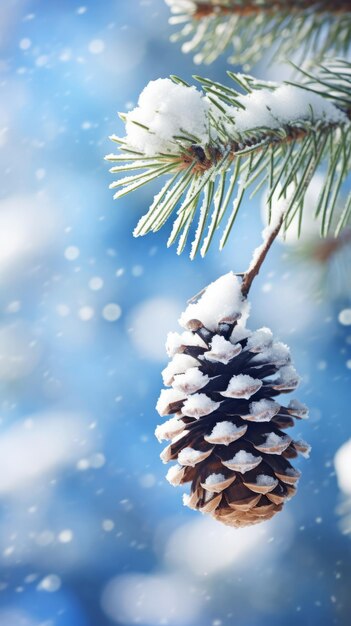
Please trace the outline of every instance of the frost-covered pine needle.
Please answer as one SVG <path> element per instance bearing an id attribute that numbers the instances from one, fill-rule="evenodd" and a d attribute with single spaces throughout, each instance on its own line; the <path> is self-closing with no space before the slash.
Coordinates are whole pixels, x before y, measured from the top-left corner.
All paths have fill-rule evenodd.
<path id="1" fill-rule="evenodd" d="M 122 116 L 126 132 L 123 138 L 112 137 L 120 146 L 120 155 L 110 154 L 105 159 L 118 163 L 110 171 L 119 175 L 126 171 L 127 175 L 111 183 L 116 199 L 162 176 L 168 177 L 161 190 L 157 193 L 147 214 L 141 218 L 133 233 L 137 236 L 159 230 L 176 211 L 176 216 L 167 245 L 178 241 L 178 253 L 182 252 L 190 235 L 192 239 L 191 259 L 199 252 L 206 255 L 217 229 L 222 229 L 220 249 L 226 244 L 245 196 L 249 189 L 251 197 L 265 186 L 268 190 L 267 203 L 274 227 L 273 203 L 279 202 L 279 206 L 284 208 L 284 229 L 288 228 L 294 216 L 302 214 L 306 192 L 316 171 L 323 165 L 324 184 L 317 202 L 316 214 L 320 220 L 322 235 L 326 236 L 332 227 L 334 210 L 343 191 L 343 183 L 349 172 L 351 160 L 351 63 L 335 61 L 321 67 L 316 77 L 303 71 L 304 79 L 301 84 L 278 84 L 260 81 L 248 75 L 227 73 L 236 85 L 231 87 L 197 76 L 202 91 L 177 78 L 152 80 L 142 92 L 136 108 Z M 351 202 L 349 198 L 336 226 L 337 234 L 351 221 Z M 193 222 L 198 225 L 193 232 Z"/>

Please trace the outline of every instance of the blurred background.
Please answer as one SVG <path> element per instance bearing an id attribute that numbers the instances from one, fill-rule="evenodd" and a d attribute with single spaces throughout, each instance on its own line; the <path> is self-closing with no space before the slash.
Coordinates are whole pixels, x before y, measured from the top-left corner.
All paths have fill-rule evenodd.
<path id="1" fill-rule="evenodd" d="M 350 419 L 351 333 L 350 236 L 336 249 L 321 247 L 316 228 L 306 217 L 305 236 L 299 244 L 293 232 L 286 242 L 277 242 L 252 290 L 251 328 L 269 325 L 279 339 L 289 344 L 303 381 L 296 397 L 310 406 L 311 419 L 294 430 L 313 445 L 311 459 L 298 462 L 303 473 L 297 497 L 271 522 L 241 530 L 230 529 L 181 506 L 182 493 L 165 482 L 159 447 L 153 433 L 159 419 L 154 409 L 161 385 L 160 372 L 166 362 L 164 343 L 167 331 L 177 329 L 177 320 L 186 300 L 223 272 L 245 270 L 253 248 L 259 243 L 262 223 L 260 198 L 244 205 L 227 248 L 220 254 L 214 245 L 205 260 L 190 261 L 186 253 L 181 257 L 165 247 L 168 231 L 134 240 L 130 231 L 159 188 L 159 182 L 115 203 L 108 186 L 112 178 L 102 157 L 113 149 L 107 136 L 124 132 L 116 113 L 135 107 L 140 91 L 150 80 L 176 73 L 187 80 L 196 72 L 226 83 L 225 58 L 210 67 L 195 68 L 191 59 L 170 43 L 169 10 L 162 0 L 90 0 L 82 5 L 71 0 L 8 0 L 0 4 L 0 155 L 2 176 L 0 193 L 0 626 L 104 626 L 136 624 L 143 626 L 296 626 L 345 626 L 351 623 L 351 437 Z M 289 69 L 263 62 L 251 71 L 264 79 L 284 78 Z"/>

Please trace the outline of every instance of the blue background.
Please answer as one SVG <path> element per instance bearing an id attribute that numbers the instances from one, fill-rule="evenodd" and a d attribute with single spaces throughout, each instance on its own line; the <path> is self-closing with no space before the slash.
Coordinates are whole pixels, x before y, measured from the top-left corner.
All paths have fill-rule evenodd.
<path id="1" fill-rule="evenodd" d="M 168 10 L 161 0 L 108 0 L 80 5 L 70 0 L 19 0 L 2 3 L 0 10 L 1 57 L 0 150 L 2 181 L 0 192 L 0 313 L 0 457 L 6 443 L 11 469 L 0 459 L 0 558 L 0 626 L 107 626 L 111 624 L 210 626 L 290 626 L 296 623 L 323 626 L 350 624 L 351 542 L 340 530 L 337 509 L 342 497 L 337 485 L 333 461 L 336 451 L 350 436 L 350 363 L 351 329 L 338 321 L 339 312 L 350 305 L 350 287 L 339 266 L 331 267 L 321 290 L 322 268 L 301 261 L 291 245 L 276 244 L 253 287 L 250 327 L 270 326 L 278 338 L 290 345 L 298 371 L 304 377 L 297 397 L 311 408 L 311 419 L 294 429 L 312 444 L 312 459 L 298 462 L 303 473 L 297 497 L 271 523 L 241 531 L 225 528 L 181 506 L 181 493 L 164 480 L 165 468 L 159 459 L 160 447 L 152 434 L 159 419 L 154 409 L 161 385 L 160 372 L 167 362 L 163 346 L 167 330 L 177 330 L 177 318 L 187 299 L 225 271 L 244 271 L 261 232 L 260 199 L 245 203 L 226 249 L 220 254 L 215 243 L 206 258 L 190 262 L 186 252 L 180 257 L 165 245 L 170 227 L 141 239 L 133 239 L 131 231 L 159 187 L 159 181 L 117 202 L 112 201 L 108 168 L 102 157 L 113 149 L 107 136 L 124 132 L 116 113 L 134 107 L 139 93 L 149 80 L 175 73 L 189 81 L 194 72 L 227 82 L 225 58 L 200 71 L 169 39 Z M 262 65 L 252 71 L 264 79 L 284 76 L 284 69 Z M 121 317 L 111 322 L 105 308 L 110 303 L 120 306 Z"/>

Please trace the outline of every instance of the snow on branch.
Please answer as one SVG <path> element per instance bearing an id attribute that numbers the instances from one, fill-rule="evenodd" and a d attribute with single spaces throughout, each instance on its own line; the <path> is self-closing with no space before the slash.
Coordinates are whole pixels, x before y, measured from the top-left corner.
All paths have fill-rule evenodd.
<path id="1" fill-rule="evenodd" d="M 184 249 L 193 221 L 197 219 L 197 228 L 191 248 L 191 259 L 200 250 L 202 255 L 206 254 L 215 233 L 226 219 L 220 246 L 224 246 L 232 229 L 245 193 L 249 188 L 252 196 L 265 185 L 268 190 L 267 201 L 270 215 L 273 201 L 285 204 L 284 229 L 288 227 L 295 215 L 302 215 L 306 191 L 320 164 L 327 166 L 316 212 L 321 221 L 322 234 L 327 235 L 330 229 L 333 213 L 351 164 L 351 63 L 336 61 L 321 68 L 317 77 L 304 72 L 304 82 L 300 84 L 279 84 L 260 81 L 248 75 L 228 73 L 236 86 L 230 87 L 197 76 L 201 91 L 177 78 L 156 80 L 149 83 L 141 94 L 136 109 L 120 116 L 125 123 L 126 135 L 121 139 L 115 136 L 110 138 L 120 145 L 120 155 L 110 154 L 105 159 L 116 163 L 111 172 L 126 175 L 110 185 L 117 190 L 114 197 L 119 198 L 160 176 L 167 175 L 167 180 L 155 198 L 147 214 L 141 218 L 134 232 L 136 236 L 159 230 L 177 208 L 177 214 L 168 242 L 168 246 L 178 240 L 178 254 Z M 337 234 L 349 223 L 351 216 L 351 197 L 349 197 L 336 228 Z"/>
<path id="2" fill-rule="evenodd" d="M 194 62 L 210 64 L 224 52 L 231 49 L 229 63 L 252 65 L 262 57 L 263 52 L 274 45 L 275 49 L 274 57 L 289 58 L 298 50 L 302 60 L 308 57 L 314 58 L 315 62 L 320 60 L 327 54 L 346 56 L 351 44 L 351 4 L 342 0 L 251 0 L 173 0 L 165 0 L 173 14 L 169 23 L 182 26 L 180 31 L 172 36 L 173 41 L 182 41 L 182 51 L 194 53 Z M 282 32 L 288 32 L 288 37 L 282 37 Z"/>

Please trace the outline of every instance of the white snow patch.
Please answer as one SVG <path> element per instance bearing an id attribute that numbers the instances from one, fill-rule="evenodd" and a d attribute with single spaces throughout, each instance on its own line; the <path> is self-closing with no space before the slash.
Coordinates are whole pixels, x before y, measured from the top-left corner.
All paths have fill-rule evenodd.
<path id="1" fill-rule="evenodd" d="M 251 336 L 251 331 L 246 328 L 243 324 L 239 323 L 240 324 L 237 324 L 233 330 L 232 334 L 230 335 L 230 339 L 231 343 L 236 343 Z"/>
<path id="2" fill-rule="evenodd" d="M 248 399 L 253 395 L 261 388 L 263 383 L 260 379 L 256 379 L 248 375 L 241 374 L 235 375 L 230 379 L 228 387 L 225 391 L 220 392 L 222 396 L 239 399 L 243 398 Z"/>
<path id="3" fill-rule="evenodd" d="M 202 388 L 207 384 L 209 380 L 209 376 L 202 373 L 199 368 L 194 367 L 189 369 L 183 374 L 179 374 L 175 376 L 172 384 L 174 388 L 187 394 L 191 394 L 197 391 Z"/>
<path id="4" fill-rule="evenodd" d="M 277 483 L 277 481 L 274 477 L 267 475 L 261 474 L 256 477 L 256 484 L 260 486 L 265 486 L 269 487 Z"/>
<path id="5" fill-rule="evenodd" d="M 250 403 L 249 408 L 251 414 L 255 417 L 255 421 L 265 422 L 269 421 L 278 413 L 280 409 L 280 405 L 276 402 L 272 400 L 266 399 L 262 399 L 255 402 Z"/>
<path id="6" fill-rule="evenodd" d="M 192 467 L 202 460 L 204 452 L 194 449 L 190 447 L 187 447 L 179 452 L 177 461 L 181 465 L 190 466 Z"/>
<path id="7" fill-rule="evenodd" d="M 166 348 L 167 354 L 171 357 L 175 355 L 179 350 L 183 346 L 190 346 L 207 347 L 203 340 L 197 335 L 189 331 L 184 331 L 183 333 L 171 332 L 168 333 L 166 343 Z"/>
<path id="8" fill-rule="evenodd" d="M 223 421 L 215 424 L 215 425 L 211 432 L 210 437 L 217 438 L 227 437 L 235 434 L 242 430 L 242 427 L 238 427 L 230 421 Z"/>
<path id="9" fill-rule="evenodd" d="M 288 409 L 289 409 L 297 414 L 300 418 L 304 418 L 304 419 L 308 418 L 308 408 L 306 405 L 295 399 L 294 399 L 289 402 Z"/>
<path id="10" fill-rule="evenodd" d="M 156 405 L 156 409 L 161 416 L 167 415 L 168 408 L 170 404 L 184 399 L 184 393 L 181 392 L 175 389 L 171 388 L 172 389 L 161 390 L 160 396 Z"/>
<path id="11" fill-rule="evenodd" d="M 173 417 L 168 420 L 162 424 L 157 426 L 155 430 L 155 435 L 159 442 L 166 440 L 171 439 L 180 432 L 184 429 L 184 423 L 176 417 Z"/>
<path id="12" fill-rule="evenodd" d="M 233 344 L 222 336 L 215 334 L 211 342 L 211 350 L 207 351 L 203 355 L 207 360 L 215 362 L 221 362 L 226 364 L 233 358 L 238 355 L 242 351 L 242 347 L 239 343 Z"/>
<path id="13" fill-rule="evenodd" d="M 259 364 L 266 363 L 272 363 L 278 367 L 283 366 L 289 364 L 290 360 L 290 350 L 288 346 L 280 342 L 276 342 L 278 343 L 274 343 L 272 347 L 257 354 L 253 357 L 251 362 Z"/>
<path id="14" fill-rule="evenodd" d="M 175 465 L 170 467 L 166 475 L 166 479 L 171 485 L 176 486 L 179 484 L 179 479 L 183 472 L 183 467 L 182 467 L 178 464 Z"/>
<path id="15" fill-rule="evenodd" d="M 186 372 L 189 368 L 193 368 L 198 366 L 198 361 L 194 358 L 188 355 L 184 354 L 179 354 L 177 353 L 162 372 L 163 381 L 165 385 L 171 385 L 174 377 L 178 374 L 182 374 Z"/>
<path id="16" fill-rule="evenodd" d="M 265 349 L 270 347 L 272 345 L 273 337 L 272 331 L 266 327 L 262 327 L 252 333 L 248 340 L 245 348 L 253 352 L 260 352 Z"/>
<path id="17" fill-rule="evenodd" d="M 194 1 L 190 0 L 165 0 L 167 5 L 170 7 L 172 13 L 176 14 L 183 13 L 188 14 L 186 13 L 191 14 L 196 11 L 196 4 Z"/>
<path id="18" fill-rule="evenodd" d="M 236 466 L 236 470 L 242 473 L 249 471 L 258 465 L 261 461 L 262 457 L 254 455 L 244 450 L 240 450 L 235 454 L 233 458 L 225 462 L 225 463 Z"/>
<path id="19" fill-rule="evenodd" d="M 209 414 L 213 412 L 219 408 L 221 402 L 216 402 L 210 399 L 206 394 L 200 393 L 195 393 L 188 398 L 182 407 L 182 411 L 183 415 L 191 417 L 198 418 Z"/>
<path id="20" fill-rule="evenodd" d="M 149 82 L 140 95 L 137 107 L 126 114 L 126 135 L 125 140 L 126 144 L 150 157 L 162 153 L 175 153 L 179 152 L 179 145 L 173 140 L 174 136 L 182 134 L 189 133 L 197 138 L 197 144 L 207 144 L 209 140 L 209 119 L 208 115 L 209 105 L 201 93 L 194 87 L 187 87 L 180 84 L 175 84 L 171 79 L 159 79 Z"/>
<path id="21" fill-rule="evenodd" d="M 266 436 L 265 447 L 273 448 L 289 442 L 290 442 L 290 437 L 286 435 L 281 436 L 273 432 L 271 432 Z"/>
<path id="22" fill-rule="evenodd" d="M 246 110 L 235 110 L 233 113 L 236 129 L 239 133 L 261 126 L 273 129 L 281 128 L 282 125 L 293 124 L 299 120 L 308 121 L 323 121 L 329 123 L 345 123 L 349 121 L 346 115 L 326 98 L 294 86 L 284 84 L 273 90 L 256 90 L 249 94 L 241 97 L 241 101 Z"/>
<path id="23" fill-rule="evenodd" d="M 298 449 L 299 454 L 301 454 L 304 458 L 308 459 L 310 457 L 311 447 L 308 443 L 303 440 L 297 440 L 299 441 L 295 441 L 296 446 Z"/>
<path id="24" fill-rule="evenodd" d="M 220 321 L 225 320 L 234 320 L 240 317 L 247 317 L 249 310 L 248 302 L 242 299 L 240 280 L 235 276 L 233 272 L 229 272 L 210 284 L 196 303 L 191 303 L 182 314 L 179 320 L 180 325 L 186 328 L 188 323 L 193 319 L 200 320 L 205 327 L 212 331 L 216 331 Z"/>
<path id="25" fill-rule="evenodd" d="M 279 371 L 279 380 L 275 382 L 279 384 L 284 384 L 288 386 L 292 385 L 291 386 L 295 385 L 297 386 L 300 381 L 300 378 L 297 373 L 294 367 L 290 365 L 286 365 L 286 366 L 281 367 Z"/>
<path id="26" fill-rule="evenodd" d="M 213 473 L 208 476 L 207 476 L 206 480 L 204 484 L 210 486 L 210 485 L 214 485 L 225 481 L 226 479 L 226 477 L 221 473 Z"/>
<path id="27" fill-rule="evenodd" d="M 252 334 L 250 330 L 249 330 L 243 325 L 239 323 L 234 327 L 230 339 L 231 343 L 235 344 L 247 338 Z"/>

